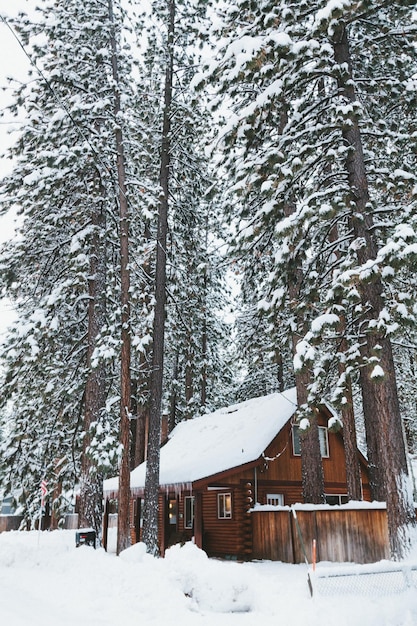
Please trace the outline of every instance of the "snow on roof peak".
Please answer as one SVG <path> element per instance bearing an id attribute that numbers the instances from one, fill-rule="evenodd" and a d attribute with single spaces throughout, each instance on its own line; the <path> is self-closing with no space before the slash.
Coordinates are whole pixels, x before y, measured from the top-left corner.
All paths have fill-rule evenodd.
<path id="1" fill-rule="evenodd" d="M 193 419 L 181 422 L 174 428 L 169 437 L 169 441 L 161 448 L 160 471 L 160 485 L 186 484 L 253 461 L 259 458 L 262 453 L 295 412 L 296 408 L 296 392 L 294 388 L 281 393 L 276 393 L 242 402 Z M 131 488 L 143 488 L 145 482 L 146 462 L 131 472 Z M 118 478 L 113 478 L 105 481 L 104 488 L 106 492 L 118 490 Z"/>

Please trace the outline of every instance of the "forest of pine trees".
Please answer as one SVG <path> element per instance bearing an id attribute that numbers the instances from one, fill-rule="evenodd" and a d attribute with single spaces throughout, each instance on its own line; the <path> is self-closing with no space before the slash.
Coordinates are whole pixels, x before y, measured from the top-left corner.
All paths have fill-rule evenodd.
<path id="1" fill-rule="evenodd" d="M 43 0 L 35 12 L 8 22 L 32 62 L 27 82 L 16 86 L 8 113 L 23 121 L 10 154 L 14 169 L 0 182 L 0 213 L 6 215 L 17 208 L 21 220 L 17 236 L 0 249 L 0 292 L 12 300 L 17 316 L 1 348 L 0 479 L 4 496 L 12 494 L 26 519 L 33 524 L 39 511 L 39 481 L 48 480 L 49 502 L 56 520 L 63 516 L 76 489 L 79 495 L 79 524 L 101 530 L 103 478 L 119 473 L 118 553 L 129 545 L 129 471 L 144 459 L 146 432 L 148 461 L 143 537 L 150 553 L 157 553 L 157 503 L 161 418 L 166 414 L 170 430 L 179 422 L 235 401 L 296 386 L 302 432 L 303 491 L 305 502 L 324 502 L 323 474 L 314 407 L 326 400 L 339 412 L 343 426 L 351 500 L 361 498 L 355 450 L 358 441 L 368 458 L 373 499 L 387 501 L 391 555 L 398 560 L 408 553 L 416 526 L 408 453 L 417 453 L 415 262 L 417 247 L 417 131 L 417 15 L 412 2 L 304 0 L 156 0 L 145 2 L 110 0 Z"/>

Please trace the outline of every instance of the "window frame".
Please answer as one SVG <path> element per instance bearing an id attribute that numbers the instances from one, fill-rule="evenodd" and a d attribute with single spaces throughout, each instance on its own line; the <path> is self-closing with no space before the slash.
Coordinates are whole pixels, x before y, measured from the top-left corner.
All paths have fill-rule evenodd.
<path id="1" fill-rule="evenodd" d="M 219 520 L 227 520 L 232 519 L 232 492 L 223 492 L 217 494 L 217 516 Z"/>
<path id="2" fill-rule="evenodd" d="M 190 530 L 194 528 L 195 508 L 195 496 L 188 495 L 184 497 L 184 529 Z"/>
<path id="3" fill-rule="evenodd" d="M 318 425 L 319 433 L 319 438 L 320 446 L 321 458 L 329 458 L 330 456 L 329 448 L 328 429 L 326 426 L 322 426 Z M 292 450 L 294 456 L 301 456 L 301 438 L 299 432 L 299 425 L 293 423 L 292 428 Z"/>
<path id="4" fill-rule="evenodd" d="M 330 506 L 340 506 L 349 502 L 348 494 L 347 493 L 343 494 L 339 493 L 335 494 L 326 493 L 324 494 L 326 503 Z M 330 498 L 334 499 L 338 498 L 338 502 L 332 503 L 327 501 Z"/>
<path id="5" fill-rule="evenodd" d="M 274 493 L 270 492 L 272 493 L 267 493 L 265 498 L 266 500 L 266 504 L 270 506 L 284 506 L 284 494 L 280 493 Z M 275 500 L 276 498 L 279 502 L 273 502 L 268 500 Z"/>
<path id="6" fill-rule="evenodd" d="M 178 500 L 176 497 L 174 498 L 169 497 L 167 502 L 168 508 L 168 523 L 170 527 L 174 527 L 177 528 L 178 522 Z"/>
<path id="7" fill-rule="evenodd" d="M 319 435 L 320 449 L 322 458 L 329 458 L 330 454 L 329 453 L 329 447 L 328 428 L 324 426 L 318 426 L 319 431 Z"/>

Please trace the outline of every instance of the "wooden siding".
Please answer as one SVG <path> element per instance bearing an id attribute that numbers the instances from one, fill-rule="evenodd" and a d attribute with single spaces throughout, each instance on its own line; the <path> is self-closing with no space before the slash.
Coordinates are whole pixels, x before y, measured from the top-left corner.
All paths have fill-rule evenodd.
<path id="1" fill-rule="evenodd" d="M 208 489 L 201 493 L 199 498 L 202 508 L 202 518 L 203 522 L 201 546 L 209 556 L 219 556 L 243 559 L 250 557 L 252 550 L 252 523 L 249 511 L 253 503 L 253 483 L 249 480 L 242 479 L 238 481 L 215 489 Z M 232 501 L 232 517 L 228 519 L 218 519 L 218 495 L 222 493 L 231 493 Z"/>
<path id="2" fill-rule="evenodd" d="M 387 517 L 385 509 L 375 508 L 342 509 L 338 508 L 319 509 L 313 510 L 297 510 L 297 519 L 308 561 L 312 561 L 312 541 L 316 538 L 317 546 L 317 561 L 370 563 L 389 558 Z M 282 510 L 270 511 L 259 510 L 251 513 L 253 533 L 253 545 L 252 558 L 276 560 L 287 562 L 300 563 L 304 561 L 304 553 L 296 523 L 291 511 Z"/>
<path id="3" fill-rule="evenodd" d="M 209 556 L 237 556 L 241 542 L 240 531 L 240 516 L 236 506 L 239 499 L 238 490 L 238 486 L 230 486 L 222 491 L 208 491 L 203 494 L 202 502 L 203 510 L 203 548 Z M 229 519 L 218 519 L 217 497 L 219 493 L 228 493 L 230 492 L 232 496 L 232 517 Z"/>
<path id="4" fill-rule="evenodd" d="M 258 513 L 250 514 L 249 509 L 257 502 L 265 504 L 268 493 L 284 495 L 284 505 L 291 505 L 302 502 L 301 457 L 293 454 L 291 423 L 289 421 L 271 443 L 260 458 L 251 462 L 202 479 L 186 486 L 161 487 L 159 499 L 159 545 L 162 556 L 170 545 L 190 540 L 194 534 L 197 545 L 205 550 L 209 555 L 242 559 L 249 558 L 268 558 L 292 562 L 302 561 L 299 539 L 294 533 L 295 528 L 290 518 L 283 516 L 260 517 Z M 323 458 L 323 465 L 326 494 L 347 495 L 345 458 L 342 433 L 328 433 L 329 458 Z M 184 498 L 189 495 L 196 496 L 195 529 L 184 529 Z M 217 494 L 230 492 L 232 496 L 232 519 L 218 519 Z M 334 560 L 344 551 L 341 546 L 354 540 L 349 522 L 344 525 L 340 522 L 339 536 L 337 548 L 331 541 Z M 299 521 L 307 537 L 319 537 L 316 517 L 312 517 L 304 511 L 299 511 Z M 323 554 L 330 551 L 330 545 L 326 544 L 331 523 L 324 514 L 320 520 L 320 549 Z M 131 542 L 140 540 L 138 516 L 133 511 L 136 497 L 144 495 L 132 489 Z M 358 454 L 362 475 L 363 499 L 370 500 L 370 492 L 365 459 Z M 177 519 L 175 525 L 168 523 L 168 502 L 170 498 L 177 498 Z M 318 414 L 318 425 L 327 425 L 327 415 Z M 370 545 L 367 550 L 372 561 L 372 550 Z M 312 550 L 309 542 L 308 551 Z M 381 537 L 384 533 L 379 529 Z"/>
<path id="5" fill-rule="evenodd" d="M 291 422 L 288 423 L 271 443 L 265 452 L 265 461 L 259 471 L 259 480 L 264 479 L 286 483 L 300 483 L 301 477 L 301 457 L 293 454 Z M 328 432 L 329 458 L 322 458 L 325 484 L 346 487 L 346 474 L 345 457 L 342 433 Z M 361 467 L 362 481 L 365 487 L 368 483 L 366 469 L 362 459 Z M 327 425 L 326 418 L 320 414 L 318 421 L 319 425 Z M 358 463 L 361 458 L 358 454 Z"/>

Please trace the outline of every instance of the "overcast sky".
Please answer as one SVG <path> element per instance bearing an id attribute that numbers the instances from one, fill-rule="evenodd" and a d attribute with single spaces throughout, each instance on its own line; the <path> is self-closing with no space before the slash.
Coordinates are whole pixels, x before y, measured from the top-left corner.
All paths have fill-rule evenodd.
<path id="1" fill-rule="evenodd" d="M 11 98 L 11 91 L 7 79 L 10 76 L 20 79 L 24 79 L 28 66 L 28 60 L 8 27 L 0 19 L 0 109 L 3 110 Z M 4 158 L 5 153 L 13 138 L 10 132 L 17 125 L 12 123 L 6 118 L 0 119 L 0 177 L 11 171 L 12 163 Z M 25 10 L 34 6 L 35 0 L 0 0 L 0 17 L 5 18 L 18 14 L 19 10 Z M 0 300 L 0 336 L 13 318 L 11 304 L 4 300 Z M 13 236 L 14 228 L 14 219 L 10 216 L 0 218 L 0 243 L 9 239 Z"/>
<path id="2" fill-rule="evenodd" d="M 0 24 L 0 108 L 3 110 L 11 100 L 11 88 L 8 81 L 8 77 L 13 77 L 20 81 L 25 79 L 29 63 L 28 59 L 10 30 L 5 23 L 1 19 Z M 10 161 L 4 159 L 4 155 L 12 140 L 10 133 L 16 126 L 7 117 L 0 120 L 0 167 L 1 174 L 11 170 L 11 165 Z M 20 8 L 25 8 L 27 4 L 33 4 L 34 0 L 0 0 L 0 13 L 1 17 L 6 19 L 11 15 L 17 15 Z M 2 228 L 0 232 L 0 240 L 5 240 L 5 230 Z"/>

